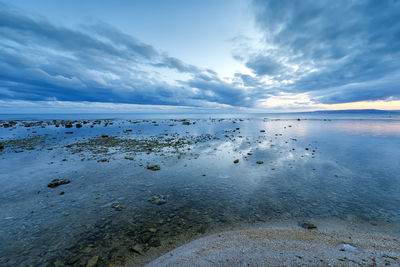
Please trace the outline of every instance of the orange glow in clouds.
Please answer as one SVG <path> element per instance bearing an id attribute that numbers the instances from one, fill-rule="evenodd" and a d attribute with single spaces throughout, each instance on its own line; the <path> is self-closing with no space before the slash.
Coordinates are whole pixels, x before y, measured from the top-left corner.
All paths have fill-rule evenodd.
<path id="1" fill-rule="evenodd" d="M 387 101 L 379 100 L 377 101 L 364 101 L 345 103 L 336 104 L 324 105 L 325 109 L 330 110 L 337 110 L 356 109 L 369 109 L 390 110 L 400 110 L 400 100 L 391 100 Z"/>

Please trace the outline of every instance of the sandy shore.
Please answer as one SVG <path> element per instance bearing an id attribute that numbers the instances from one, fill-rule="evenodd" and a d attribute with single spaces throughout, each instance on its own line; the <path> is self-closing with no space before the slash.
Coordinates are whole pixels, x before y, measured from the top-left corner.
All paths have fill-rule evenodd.
<path id="1" fill-rule="evenodd" d="M 153 260 L 145 266 L 250 266 L 390 266 L 400 266 L 400 238 L 393 227 L 388 228 L 384 226 L 372 227 L 368 225 L 326 221 L 319 221 L 317 229 L 309 230 L 302 228 L 292 222 L 287 222 L 280 225 L 272 225 L 242 230 L 238 230 L 216 233 L 197 239 L 172 250 L 165 254 Z M 136 266 L 145 263 L 136 261 L 125 266 Z"/>

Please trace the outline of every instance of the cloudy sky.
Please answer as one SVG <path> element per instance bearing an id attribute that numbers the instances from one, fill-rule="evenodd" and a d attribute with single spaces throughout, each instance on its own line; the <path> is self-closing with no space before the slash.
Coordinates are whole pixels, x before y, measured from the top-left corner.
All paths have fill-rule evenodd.
<path id="1" fill-rule="evenodd" d="M 264 111 L 269 112 L 359 108 L 400 109 L 400 0 L 339 0 L 335 1 L 281 0 L 203 0 L 199 1 L 167 0 L 127 1 L 71 0 L 65 1 L 43 0 L 0 0 L 0 112 L 65 111 L 84 110 L 101 111 L 202 110 Z"/>

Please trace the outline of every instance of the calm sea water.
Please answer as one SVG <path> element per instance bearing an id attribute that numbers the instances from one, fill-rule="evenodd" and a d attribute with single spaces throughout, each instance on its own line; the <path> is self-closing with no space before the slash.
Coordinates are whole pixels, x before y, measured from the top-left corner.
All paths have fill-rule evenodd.
<path id="1" fill-rule="evenodd" d="M 187 115 L 161 114 L 122 114 L 54 115 L 4 116 L 0 119 L 27 120 L 69 119 L 84 120 L 108 119 L 90 127 L 91 121 L 80 128 L 68 128 L 49 125 L 0 127 L 0 140 L 5 146 L 0 155 L 0 266 L 84 265 L 94 256 L 99 256 L 98 266 L 123 262 L 153 248 L 175 242 L 183 235 L 195 238 L 215 229 L 245 224 L 266 223 L 279 220 L 311 221 L 318 218 L 336 218 L 344 221 L 365 222 L 372 225 L 400 223 L 400 118 L 395 116 L 337 115 L 260 114 L 218 115 L 198 114 Z M 143 140 L 147 143 L 164 142 L 162 146 L 146 151 L 134 151 L 124 143 L 87 143 L 90 139 L 101 140 L 103 134 L 125 140 Z M 71 183 L 48 189 L 47 184 L 56 178 L 69 179 Z M 183 124 L 169 119 L 190 119 L 190 125 Z M 179 148 L 168 146 L 177 140 L 183 143 Z M 146 169 L 150 165 L 158 165 L 160 170 L 154 171 Z"/>

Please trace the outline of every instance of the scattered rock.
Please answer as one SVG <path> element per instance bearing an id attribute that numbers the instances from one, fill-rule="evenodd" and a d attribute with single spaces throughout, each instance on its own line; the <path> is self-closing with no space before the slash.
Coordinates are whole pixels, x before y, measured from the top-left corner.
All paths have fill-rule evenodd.
<path id="1" fill-rule="evenodd" d="M 160 166 L 158 165 L 148 165 L 147 168 L 149 170 L 156 171 L 160 170 Z"/>
<path id="2" fill-rule="evenodd" d="M 124 206 L 121 205 L 117 203 L 116 203 L 112 205 L 114 206 L 113 207 L 118 211 L 120 211 L 124 209 Z"/>
<path id="3" fill-rule="evenodd" d="M 99 257 L 100 256 L 93 256 L 93 257 L 89 259 L 86 265 L 86 267 L 95 267 L 97 264 Z"/>
<path id="4" fill-rule="evenodd" d="M 107 138 L 110 137 L 106 134 L 102 134 L 101 137 L 103 138 Z"/>
<path id="5" fill-rule="evenodd" d="M 263 164 L 265 162 L 261 161 L 258 161 L 255 163 L 259 164 Z"/>
<path id="6" fill-rule="evenodd" d="M 183 121 L 182 124 L 185 125 L 190 125 L 192 124 L 188 121 Z"/>
<path id="7" fill-rule="evenodd" d="M 78 123 L 74 126 L 76 126 L 76 128 L 81 128 L 82 126 L 82 124 Z"/>
<path id="8" fill-rule="evenodd" d="M 125 156 L 125 159 L 130 160 L 134 160 L 134 158 L 133 157 Z"/>
<path id="9" fill-rule="evenodd" d="M 142 245 L 138 244 L 136 244 L 132 247 L 131 248 L 132 251 L 137 253 L 141 255 L 143 255 L 143 251 L 144 253 Z"/>
<path id="10" fill-rule="evenodd" d="M 260 130 L 260 132 L 265 132 L 265 130 Z"/>
<path id="11" fill-rule="evenodd" d="M 73 132 L 71 131 L 67 131 L 69 132 L 65 132 L 65 134 L 73 134 Z"/>
<path id="12" fill-rule="evenodd" d="M 165 204 L 167 202 L 164 196 L 162 195 L 156 195 L 152 197 L 148 200 L 150 201 L 154 204 L 159 205 Z"/>
<path id="13" fill-rule="evenodd" d="M 300 224 L 301 227 L 305 229 L 316 229 L 317 227 L 317 226 L 311 223 L 307 222 L 302 222 L 304 223 Z"/>
<path id="14" fill-rule="evenodd" d="M 57 179 L 59 178 L 52 180 L 48 185 L 48 187 L 53 188 L 57 187 L 57 186 L 65 184 L 69 184 L 70 182 L 70 180 L 64 179 Z"/>
<path id="15" fill-rule="evenodd" d="M 0 150 L 3 150 L 4 148 L 4 146 L 1 142 L 0 144 Z"/>
<path id="16" fill-rule="evenodd" d="M 232 162 L 236 164 L 239 163 L 239 159 L 237 159 Z"/>

